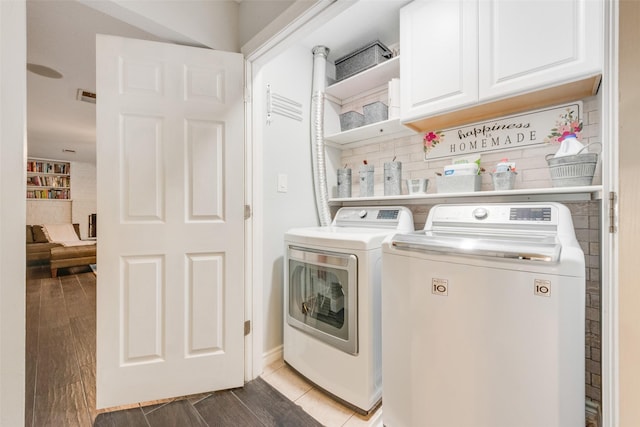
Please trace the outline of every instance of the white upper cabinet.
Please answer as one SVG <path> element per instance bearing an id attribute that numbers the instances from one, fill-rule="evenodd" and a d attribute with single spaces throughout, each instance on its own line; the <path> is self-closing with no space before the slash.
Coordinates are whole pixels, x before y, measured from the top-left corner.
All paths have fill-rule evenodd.
<path id="1" fill-rule="evenodd" d="M 478 81 L 477 77 L 478 57 L 477 39 L 478 25 L 478 4 L 474 1 L 463 0 L 441 1 L 423 1 L 417 0 L 402 8 L 400 12 L 400 35 L 401 113 L 403 121 L 410 121 L 440 110 L 472 104 L 478 101 Z"/>
<path id="2" fill-rule="evenodd" d="M 416 129 L 421 128 L 425 118 L 462 110 L 547 89 L 537 107 L 554 104 L 554 93 L 548 89 L 599 75 L 602 69 L 603 57 L 603 2 L 598 0 L 416 0 L 401 9 L 400 15 L 401 81 L 401 121 Z M 461 116 L 460 120 L 489 117 L 488 109 L 484 108 Z M 559 103 L 572 96 L 566 89 L 558 92 Z M 517 104 L 521 109 L 530 100 L 520 98 Z M 581 86 L 590 89 L 594 85 L 590 82 Z"/>
<path id="3" fill-rule="evenodd" d="M 479 4 L 479 99 L 484 100 L 565 83 L 601 73 L 603 60 L 603 5 L 601 1 L 589 0 L 481 0 Z"/>

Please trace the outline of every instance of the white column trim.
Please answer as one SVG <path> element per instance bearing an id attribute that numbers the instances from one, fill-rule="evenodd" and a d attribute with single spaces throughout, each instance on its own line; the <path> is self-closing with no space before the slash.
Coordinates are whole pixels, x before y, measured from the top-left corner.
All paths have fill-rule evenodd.
<path id="1" fill-rule="evenodd" d="M 618 319 L 619 313 L 618 298 L 619 288 L 618 265 L 618 234 L 609 232 L 610 221 L 608 215 L 610 205 L 608 197 L 609 192 L 614 191 L 619 194 L 618 162 L 619 146 L 618 133 L 619 101 L 618 97 L 619 51 L 619 0 L 605 1 L 605 58 L 603 78 L 602 117 L 602 140 L 611 142 L 603 153 L 603 190 L 601 224 L 602 236 L 601 279 L 601 336 L 602 354 L 601 358 L 602 380 L 601 388 L 602 398 L 602 427 L 617 427 L 620 421 L 619 394 L 619 326 Z"/>

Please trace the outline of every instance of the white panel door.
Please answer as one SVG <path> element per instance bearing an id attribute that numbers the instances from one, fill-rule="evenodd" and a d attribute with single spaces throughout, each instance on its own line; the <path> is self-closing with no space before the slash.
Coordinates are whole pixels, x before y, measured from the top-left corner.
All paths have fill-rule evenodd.
<path id="1" fill-rule="evenodd" d="M 97 36 L 97 187 L 98 191 L 97 360 L 97 407 L 101 408 L 241 386 L 244 379 L 243 223 L 244 185 L 244 146 L 243 57 L 239 54 L 107 36 Z"/>
<path id="2" fill-rule="evenodd" d="M 477 68 L 478 64 L 477 49 L 477 3 L 466 0 L 416 0 L 400 10 L 400 44 L 402 51 L 400 56 L 401 116 L 404 123 L 440 112 L 457 108 L 477 102 L 478 94 Z"/>
<path id="3" fill-rule="evenodd" d="M 603 66 L 603 2 L 595 0 L 480 0 L 479 19 L 479 96 L 482 101 L 508 94 L 516 94 L 554 84 L 560 84 L 601 73 Z"/>

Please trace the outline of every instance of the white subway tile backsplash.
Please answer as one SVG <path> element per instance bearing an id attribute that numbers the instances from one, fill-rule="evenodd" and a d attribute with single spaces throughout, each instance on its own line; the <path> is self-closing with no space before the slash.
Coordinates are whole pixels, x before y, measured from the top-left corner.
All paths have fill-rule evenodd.
<path id="1" fill-rule="evenodd" d="M 589 223 L 589 219 L 588 216 L 584 215 L 577 215 L 573 214 L 573 220 L 574 228 L 588 228 Z"/>
<path id="2" fill-rule="evenodd" d="M 585 98 L 581 101 L 583 101 L 583 116 L 587 117 L 586 113 L 601 109 L 600 108 L 600 99 L 597 95 L 592 97 Z"/>
<path id="3" fill-rule="evenodd" d="M 583 127 L 583 143 L 585 138 L 587 138 L 590 140 L 587 142 L 596 142 L 597 139 L 599 139 L 600 133 L 600 125 L 596 123 L 597 124 L 590 124 Z M 596 140 L 591 140 L 594 139 Z"/>
<path id="4" fill-rule="evenodd" d="M 543 168 L 527 169 L 523 170 L 523 168 L 519 168 L 518 170 L 522 177 L 523 182 L 535 181 L 546 182 L 550 185 L 550 176 L 548 168 Z"/>
<path id="5" fill-rule="evenodd" d="M 369 153 L 379 153 L 380 151 L 380 144 L 378 143 L 373 143 L 373 144 L 361 146 L 353 149 L 353 154 L 356 155 L 361 155 Z"/>

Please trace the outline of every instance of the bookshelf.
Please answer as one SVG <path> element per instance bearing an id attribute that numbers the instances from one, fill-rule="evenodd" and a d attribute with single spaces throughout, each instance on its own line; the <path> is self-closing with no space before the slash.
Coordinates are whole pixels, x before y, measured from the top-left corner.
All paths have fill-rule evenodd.
<path id="1" fill-rule="evenodd" d="M 27 178 L 26 179 L 26 198 L 30 200 L 71 200 L 71 192 L 70 163 L 63 161 L 29 158 L 26 165 Z"/>

